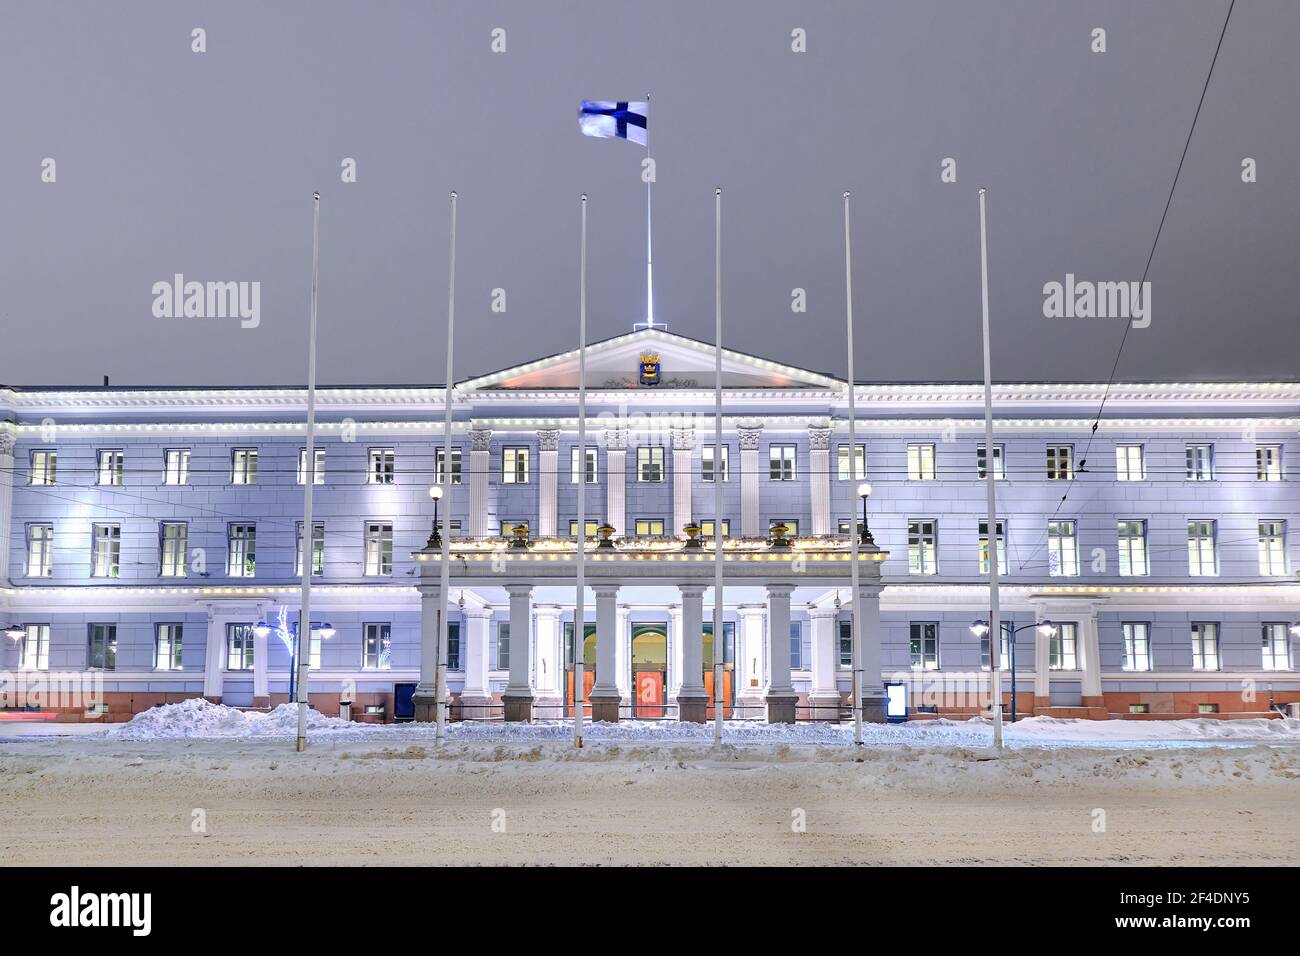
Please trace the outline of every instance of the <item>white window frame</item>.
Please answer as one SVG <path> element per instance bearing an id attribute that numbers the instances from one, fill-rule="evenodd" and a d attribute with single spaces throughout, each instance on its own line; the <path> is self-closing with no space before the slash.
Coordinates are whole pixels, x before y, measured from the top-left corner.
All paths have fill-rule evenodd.
<path id="1" fill-rule="evenodd" d="M 909 662 L 911 670 L 940 670 L 939 622 L 909 622 Z M 927 637 L 927 628 L 931 629 Z M 919 642 L 919 649 L 915 646 Z"/>
<path id="2" fill-rule="evenodd" d="M 1004 480 L 1006 476 L 1005 469 L 1005 443 L 993 443 L 993 471 L 995 480 Z M 978 443 L 976 451 L 976 468 L 978 480 L 984 480 L 986 473 L 986 447 L 985 443 Z"/>
<path id="3" fill-rule="evenodd" d="M 232 449 L 231 456 L 231 485 L 256 485 L 258 466 L 258 449 L 254 447 L 237 447 Z"/>
<path id="4" fill-rule="evenodd" d="M 120 448 L 105 448 L 97 450 L 96 484 L 100 486 L 124 486 L 124 450 Z"/>
<path id="5" fill-rule="evenodd" d="M 391 577 L 393 573 L 393 564 L 394 526 L 391 521 L 375 520 L 366 522 L 364 530 L 364 554 L 363 575 L 369 577 Z"/>
<path id="6" fill-rule="evenodd" d="M 1128 672 L 1150 672 L 1152 668 L 1151 658 L 1150 625 L 1145 622 L 1125 622 L 1121 624 L 1122 638 L 1122 649 L 1121 670 Z"/>
<path id="7" fill-rule="evenodd" d="M 159 576 L 174 578 L 187 577 L 188 537 L 188 523 L 183 521 L 161 521 L 159 525 Z"/>
<path id="8" fill-rule="evenodd" d="M 23 670 L 49 670 L 50 624 L 30 623 L 24 625 L 24 633 L 20 650 L 19 667 Z"/>
<path id="9" fill-rule="evenodd" d="M 314 446 L 315 467 L 313 477 L 313 485 L 325 485 L 326 448 Z M 305 447 L 300 447 L 299 452 L 296 479 L 296 485 L 303 486 L 306 482 L 307 464 Z"/>
<path id="10" fill-rule="evenodd" d="M 937 548 L 937 518 L 908 518 L 908 574 L 931 576 L 938 574 Z"/>
<path id="11" fill-rule="evenodd" d="M 463 453 L 461 448 L 453 446 L 451 450 L 451 485 L 462 485 L 463 467 Z M 444 469 L 445 447 L 440 445 L 435 450 L 435 469 L 434 484 L 441 485 L 445 484 Z"/>
<path id="12" fill-rule="evenodd" d="M 1148 522 L 1144 519 L 1117 519 L 1117 542 L 1119 575 L 1126 577 L 1150 576 L 1150 557 L 1148 543 Z M 1138 530 L 1137 534 L 1128 533 L 1134 526 Z"/>
<path id="13" fill-rule="evenodd" d="M 598 447 L 588 446 L 585 450 L 585 485 L 594 485 L 598 484 L 599 464 Z M 570 448 L 570 484 L 579 484 L 581 475 L 580 466 L 579 446 L 575 445 Z"/>
<path id="14" fill-rule="evenodd" d="M 367 482 L 371 484 L 390 485 L 395 483 L 395 448 L 390 446 L 368 448 L 368 471 Z"/>
<path id="15" fill-rule="evenodd" d="M 906 450 L 907 456 L 907 474 L 908 480 L 936 480 L 936 448 L 934 443 L 909 443 Z"/>
<path id="16" fill-rule="evenodd" d="M 1072 480 L 1074 476 L 1074 446 L 1070 444 L 1051 444 L 1046 446 L 1046 480 Z"/>
<path id="17" fill-rule="evenodd" d="M 1271 622 L 1263 622 L 1261 626 L 1262 630 L 1262 670 L 1273 672 L 1292 670 L 1290 635 L 1290 627 L 1287 623 Z"/>
<path id="18" fill-rule="evenodd" d="M 721 479 L 724 483 L 729 481 L 729 446 L 725 443 L 721 445 L 720 469 L 714 468 L 715 444 L 701 444 L 701 481 L 713 483 L 715 471 L 720 471 Z"/>
<path id="19" fill-rule="evenodd" d="M 530 450 L 528 446 L 503 446 L 502 451 L 502 463 L 501 480 L 502 484 L 522 485 L 530 483 Z"/>
<path id="20" fill-rule="evenodd" d="M 54 546 L 53 522 L 36 522 L 26 525 L 26 552 L 25 571 L 27 577 L 52 577 Z"/>
<path id="21" fill-rule="evenodd" d="M 254 625 L 229 623 L 226 632 L 226 671 L 250 672 L 254 669 L 255 647 Z"/>
<path id="22" fill-rule="evenodd" d="M 776 481 L 797 481 L 797 465 L 798 445 L 789 443 L 772 443 L 768 445 L 769 457 L 769 480 Z"/>
<path id="23" fill-rule="evenodd" d="M 1188 572 L 1190 576 L 1218 576 L 1217 521 L 1213 519 L 1189 519 L 1187 525 Z"/>
<path id="24" fill-rule="evenodd" d="M 663 446 L 637 446 L 637 483 L 658 483 L 665 481 L 665 458 Z"/>
<path id="25" fill-rule="evenodd" d="M 977 522 L 979 574 L 984 575 L 989 575 L 988 554 L 988 522 L 986 518 Z M 1008 574 L 1006 542 L 1006 523 L 1002 520 L 997 520 L 996 526 L 998 565 L 998 572 L 1001 577 Z"/>
<path id="26" fill-rule="evenodd" d="M 866 476 L 866 448 L 865 443 L 858 443 L 854 446 L 856 451 L 854 465 L 854 469 L 857 473 L 855 477 L 850 477 L 849 455 L 850 447 L 848 443 L 837 445 L 837 480 L 843 481 L 852 480 L 864 480 Z"/>
<path id="27" fill-rule="evenodd" d="M 362 670 L 391 670 L 391 659 L 392 643 L 390 622 L 368 622 L 363 625 Z"/>
<path id="28" fill-rule="evenodd" d="M 227 577 L 254 578 L 256 571 L 256 522 L 239 521 L 229 523 L 227 527 Z"/>
<path id="29" fill-rule="evenodd" d="M 1078 643 L 1077 622 L 1057 622 L 1053 633 L 1049 638 L 1049 671 L 1078 671 Z"/>
<path id="30" fill-rule="evenodd" d="M 715 525 L 714 519 L 700 519 L 699 523 L 701 530 L 700 535 L 700 539 L 706 541 L 714 539 L 715 535 L 714 531 Z M 729 519 L 723 518 L 721 522 L 722 535 L 724 539 L 730 537 Z"/>
<path id="31" fill-rule="evenodd" d="M 1192 670 L 1197 671 L 1219 671 L 1221 667 L 1219 648 L 1219 631 L 1218 624 L 1214 622 L 1190 622 L 1190 632 L 1192 647 Z"/>
<path id="32" fill-rule="evenodd" d="M 793 537 L 798 535 L 799 521 L 795 518 L 770 518 L 768 522 L 768 534 L 771 535 L 772 529 L 777 523 L 783 523 L 786 527 L 786 537 Z"/>
<path id="33" fill-rule="evenodd" d="M 1271 482 L 1283 480 L 1283 446 L 1279 443 L 1270 443 L 1268 444 L 1257 444 L 1256 452 L 1257 480 Z"/>
<path id="34" fill-rule="evenodd" d="M 633 523 L 636 536 L 663 536 L 668 525 L 664 519 L 660 518 L 636 518 Z M 654 526 L 658 526 L 659 530 L 654 530 Z M 641 530 L 644 525 L 646 530 Z"/>
<path id="35" fill-rule="evenodd" d="M 1263 519 L 1258 522 L 1258 547 L 1259 573 L 1263 576 L 1282 576 L 1286 574 L 1287 562 L 1286 540 L 1287 536 L 1287 521 L 1278 519 Z"/>
<path id="36" fill-rule="evenodd" d="M 597 530 L 601 522 L 597 519 L 592 519 L 588 518 L 585 523 L 587 532 L 585 536 L 586 540 L 590 541 L 594 540 L 598 537 Z M 569 520 L 569 537 L 577 539 L 578 524 L 578 520 L 575 518 Z"/>
<path id="37" fill-rule="evenodd" d="M 1116 481 L 1141 481 L 1146 479 L 1144 447 L 1141 443 L 1119 443 L 1115 445 L 1116 467 Z"/>
<path id="38" fill-rule="evenodd" d="M 57 472 L 57 449 L 33 449 L 29 456 L 29 485 L 38 486 L 51 486 L 56 484 Z"/>
<path id="39" fill-rule="evenodd" d="M 178 622 L 160 622 L 155 625 L 155 644 L 154 669 L 160 671 L 183 671 L 183 624 Z"/>
<path id="40" fill-rule="evenodd" d="M 1079 575 L 1079 553 L 1076 521 L 1072 519 L 1061 519 L 1048 522 L 1047 536 L 1048 572 L 1051 577 L 1073 577 Z"/>
<path id="41" fill-rule="evenodd" d="M 92 525 L 92 560 L 91 577 L 100 578 L 116 578 L 120 576 L 121 525 L 117 523 L 107 522 L 101 523 L 97 522 Z"/>
<path id="42" fill-rule="evenodd" d="M 1193 481 L 1208 481 L 1213 480 L 1214 472 L 1214 447 L 1212 443 L 1187 443 L 1186 448 L 1186 480 Z"/>
<path id="43" fill-rule="evenodd" d="M 162 485 L 167 486 L 183 486 L 189 484 L 189 473 L 191 458 L 191 450 L 187 448 L 169 448 L 164 450 L 163 476 Z"/>
<path id="44" fill-rule="evenodd" d="M 324 575 L 324 563 L 325 523 L 313 521 L 313 530 L 311 546 L 312 550 L 312 577 Z M 295 575 L 300 578 L 303 573 L 304 539 L 304 522 L 298 520 L 296 527 Z"/>
<path id="45" fill-rule="evenodd" d="M 116 670 L 117 634 L 117 626 L 113 623 L 89 623 L 87 627 L 87 670 L 112 671 Z M 99 664 L 95 664 L 95 646 L 97 642 L 97 637 L 102 645 L 101 659 Z"/>

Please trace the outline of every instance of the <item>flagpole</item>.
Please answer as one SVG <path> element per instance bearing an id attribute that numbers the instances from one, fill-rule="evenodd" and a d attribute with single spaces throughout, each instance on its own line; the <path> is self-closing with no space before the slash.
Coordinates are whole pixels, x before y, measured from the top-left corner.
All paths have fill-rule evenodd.
<path id="1" fill-rule="evenodd" d="M 585 356 L 586 334 L 586 296 L 587 198 L 585 192 L 580 199 L 580 284 L 579 307 L 578 392 L 578 428 L 579 486 L 577 490 L 577 505 L 578 517 L 573 659 L 574 665 L 574 745 L 579 750 L 583 746 L 585 635 L 585 510 L 586 460 L 586 367 Z"/>
<path id="2" fill-rule="evenodd" d="M 306 747 L 306 734 L 311 634 L 310 614 L 313 526 L 313 494 L 315 471 L 314 441 L 315 419 L 317 309 L 319 259 L 319 214 L 320 194 L 316 191 L 313 195 L 313 241 L 308 352 L 306 451 L 303 536 L 300 540 L 302 556 L 301 604 L 297 640 L 297 660 L 296 697 L 298 702 L 296 752 L 303 752 Z"/>
<path id="3" fill-rule="evenodd" d="M 442 483 L 443 488 L 441 540 L 437 662 L 435 682 L 436 720 L 435 744 L 439 744 L 444 740 L 447 714 L 447 693 L 448 613 L 450 574 L 450 532 L 452 455 L 453 345 L 454 341 L 457 193 L 453 190 L 450 194 L 450 235 L 448 321 L 447 325 L 444 426 Z M 439 477 L 437 473 L 435 452 L 435 478 Z"/>
<path id="4" fill-rule="evenodd" d="M 652 246 L 652 201 L 651 203 L 653 177 L 646 179 L 647 191 L 647 327 L 654 329 L 653 312 Z M 650 94 L 646 93 L 647 128 L 646 143 L 646 157 L 650 158 L 650 149 L 648 141 L 648 113 Z"/>
<path id="5" fill-rule="evenodd" d="M 714 744 L 719 745 L 722 739 L 723 719 L 725 696 L 723 685 L 724 665 L 724 564 L 722 527 L 723 503 L 722 472 L 723 429 L 722 378 L 722 301 L 721 268 L 721 187 L 715 189 L 715 433 L 713 472 L 715 490 L 715 571 L 713 617 L 713 684 L 715 713 L 714 728 Z"/>
<path id="6" fill-rule="evenodd" d="M 985 477 L 987 502 L 987 522 L 990 604 L 989 630 L 991 703 L 993 714 L 993 747 L 999 751 L 1003 748 L 1001 689 L 1000 635 L 1001 631 L 998 557 L 999 553 L 997 533 L 992 405 L 990 331 L 988 295 L 985 190 L 982 186 L 979 191 L 981 295 L 984 386 Z"/>
<path id="7" fill-rule="evenodd" d="M 850 521 L 852 638 L 851 642 L 852 670 L 851 694 L 855 745 L 863 745 L 862 710 L 862 627 L 859 560 L 859 535 Z M 857 477 L 854 347 L 853 336 L 850 219 L 850 191 L 843 192 L 845 256 L 847 349 L 847 383 L 849 426 L 849 470 L 855 482 Z"/>

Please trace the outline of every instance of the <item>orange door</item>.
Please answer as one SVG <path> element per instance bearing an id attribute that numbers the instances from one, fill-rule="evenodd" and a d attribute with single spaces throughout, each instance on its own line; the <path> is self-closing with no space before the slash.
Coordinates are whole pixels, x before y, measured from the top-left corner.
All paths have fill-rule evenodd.
<path id="1" fill-rule="evenodd" d="M 584 669 L 584 691 L 583 695 L 584 703 L 584 715 L 591 716 L 591 707 L 589 700 L 591 691 L 594 685 L 594 672 L 590 669 Z M 568 713 L 572 715 L 574 700 L 574 672 L 570 670 L 566 672 Z"/>
<path id="2" fill-rule="evenodd" d="M 639 671 L 635 674 L 636 682 L 636 716 L 642 718 L 661 718 L 665 716 L 664 699 L 664 673 L 656 671 Z"/>
<path id="3" fill-rule="evenodd" d="M 723 670 L 723 718 L 731 718 L 733 714 L 733 672 L 729 670 Z M 715 715 L 713 674 L 711 669 L 706 671 L 703 676 L 707 696 L 709 701 L 707 712 L 709 719 L 713 719 Z"/>

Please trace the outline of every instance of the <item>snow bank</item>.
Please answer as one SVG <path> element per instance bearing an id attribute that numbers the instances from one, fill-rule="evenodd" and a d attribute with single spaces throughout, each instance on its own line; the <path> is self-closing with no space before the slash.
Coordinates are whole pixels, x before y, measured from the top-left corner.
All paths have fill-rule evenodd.
<path id="1" fill-rule="evenodd" d="M 267 713 L 247 712 L 200 698 L 191 698 L 179 703 L 162 705 L 138 714 L 126 723 L 109 729 L 106 736 L 124 739 L 209 738 L 294 736 L 297 730 L 297 706 L 283 703 Z M 355 724 L 308 709 L 308 728 L 312 731 L 353 728 Z"/>

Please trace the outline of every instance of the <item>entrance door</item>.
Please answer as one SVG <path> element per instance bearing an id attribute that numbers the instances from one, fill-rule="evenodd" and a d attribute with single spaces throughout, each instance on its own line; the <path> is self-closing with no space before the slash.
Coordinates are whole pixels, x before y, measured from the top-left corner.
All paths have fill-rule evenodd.
<path id="1" fill-rule="evenodd" d="M 596 672 L 596 623 L 585 624 L 583 686 L 584 716 L 590 717 L 591 713 L 590 694 L 595 682 Z M 574 624 L 568 621 L 564 626 L 565 656 L 565 684 L 564 713 L 566 717 L 572 716 L 575 702 L 574 693 Z"/>
<path id="2" fill-rule="evenodd" d="M 633 686 L 632 703 L 632 714 L 634 718 L 656 719 L 666 717 L 665 694 L 667 671 L 667 629 L 665 624 L 660 623 L 632 624 L 631 654 Z"/>
<path id="3" fill-rule="evenodd" d="M 735 622 L 723 622 L 723 677 L 722 694 L 724 718 L 732 718 L 734 709 L 735 631 Z M 703 680 L 708 699 L 707 715 L 710 720 L 715 717 L 713 624 L 707 622 L 703 627 Z"/>

